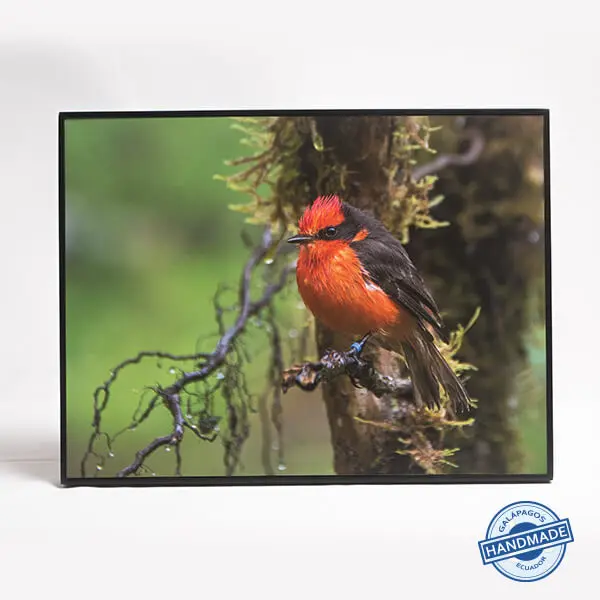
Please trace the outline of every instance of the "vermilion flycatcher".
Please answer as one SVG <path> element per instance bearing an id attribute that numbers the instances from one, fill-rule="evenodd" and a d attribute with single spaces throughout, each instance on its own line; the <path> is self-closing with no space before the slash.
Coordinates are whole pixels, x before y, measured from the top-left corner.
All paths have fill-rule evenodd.
<path id="1" fill-rule="evenodd" d="M 433 334 L 445 339 L 442 320 L 436 303 L 402 244 L 376 218 L 332 196 L 319 196 L 305 211 L 299 222 L 299 234 L 289 238 L 288 242 L 300 245 L 296 276 L 300 294 L 305 304 L 317 319 L 334 331 L 363 338 L 352 344 L 351 352 L 359 355 L 368 339 L 372 338 L 385 348 L 403 354 L 410 373 L 417 403 L 440 407 L 440 385 L 446 392 L 454 409 L 468 407 L 468 395 L 464 387 L 435 345 Z"/>

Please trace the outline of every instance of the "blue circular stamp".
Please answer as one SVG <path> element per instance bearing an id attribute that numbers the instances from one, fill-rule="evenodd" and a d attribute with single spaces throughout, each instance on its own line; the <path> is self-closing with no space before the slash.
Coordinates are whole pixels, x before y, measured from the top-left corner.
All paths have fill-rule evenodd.
<path id="1" fill-rule="evenodd" d="M 566 545 L 574 540 L 570 524 L 568 519 L 560 519 L 552 510 L 540 503 L 529 501 L 523 501 L 510 504 L 499 511 L 491 520 L 484 540 L 478 542 L 483 565 L 492 564 L 501 574 L 515 581 L 526 582 L 536 581 L 548 576 L 559 566 L 566 552 Z"/>

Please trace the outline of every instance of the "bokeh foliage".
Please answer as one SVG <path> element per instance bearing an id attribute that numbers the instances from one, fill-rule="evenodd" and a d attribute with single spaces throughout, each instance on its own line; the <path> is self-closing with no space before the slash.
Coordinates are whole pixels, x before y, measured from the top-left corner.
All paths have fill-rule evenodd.
<path id="1" fill-rule="evenodd" d="M 211 350 L 218 338 L 212 297 L 220 284 L 229 284 L 234 290 L 224 296 L 225 303 L 235 303 L 237 282 L 248 252 L 239 235 L 244 229 L 250 237 L 257 237 L 257 227 L 243 225 L 243 218 L 226 207 L 240 198 L 212 176 L 232 170 L 223 165 L 227 157 L 240 154 L 239 136 L 227 119 L 96 120 L 72 121 L 66 124 L 66 206 L 67 226 L 66 315 L 68 468 L 70 476 L 79 476 L 79 464 L 91 430 L 93 390 L 108 377 L 111 367 L 142 350 L 169 350 L 176 353 Z M 331 454 L 324 412 L 317 397 L 291 391 L 284 399 L 287 473 L 331 473 Z M 120 375 L 104 418 L 106 427 L 115 432 L 128 424 L 146 386 L 173 380 L 170 361 L 144 361 Z M 112 475 L 130 461 L 135 451 L 170 427 L 169 412 L 157 410 L 144 426 L 121 435 L 114 449 L 115 456 L 106 462 L 102 475 Z M 183 465 L 187 475 L 224 475 L 223 450 L 219 442 L 203 443 L 190 437 L 183 441 Z M 246 343 L 253 362 L 246 369 L 256 408 L 260 403 L 269 353 L 263 332 L 250 329 Z M 305 318 L 293 285 L 278 302 L 287 313 L 285 334 L 292 348 L 298 344 Z M 260 414 L 251 414 L 253 432 L 244 449 L 240 474 L 263 474 Z M 172 475 L 173 453 L 159 452 L 148 461 L 153 473 Z M 225 413 L 221 397 L 216 399 L 216 414 Z M 273 461 L 277 460 L 278 450 L 272 449 Z"/>

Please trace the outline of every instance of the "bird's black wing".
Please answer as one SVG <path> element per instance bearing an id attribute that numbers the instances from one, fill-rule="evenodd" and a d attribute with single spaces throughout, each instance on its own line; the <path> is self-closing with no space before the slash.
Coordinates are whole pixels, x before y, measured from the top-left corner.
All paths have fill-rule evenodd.
<path id="1" fill-rule="evenodd" d="M 399 241 L 388 232 L 383 230 L 375 231 L 371 230 L 369 236 L 364 240 L 358 241 L 351 244 L 372 282 L 379 287 L 398 304 L 405 308 L 419 320 L 430 324 L 434 329 L 437 335 L 445 339 L 444 326 L 439 310 L 423 279 L 410 259 L 405 249 Z"/>

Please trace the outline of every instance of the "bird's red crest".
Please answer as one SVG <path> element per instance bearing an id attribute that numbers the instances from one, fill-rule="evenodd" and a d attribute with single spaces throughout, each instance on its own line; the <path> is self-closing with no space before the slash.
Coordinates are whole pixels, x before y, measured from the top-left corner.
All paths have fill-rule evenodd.
<path id="1" fill-rule="evenodd" d="M 339 197 L 335 195 L 329 195 L 327 196 L 319 196 L 305 211 L 299 221 L 299 229 L 301 233 L 312 235 L 325 227 L 338 225 L 344 221 L 344 215 L 342 209 L 342 203 Z"/>

